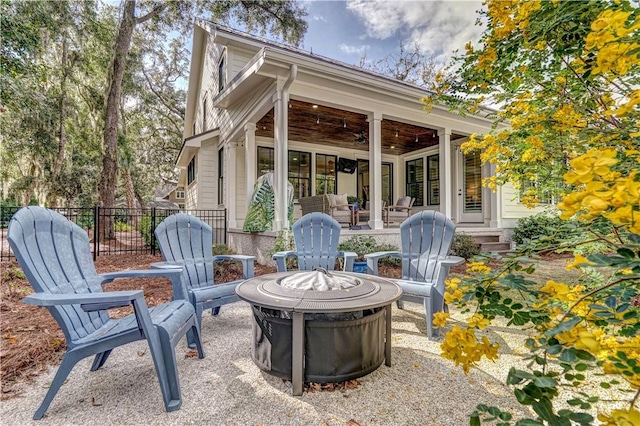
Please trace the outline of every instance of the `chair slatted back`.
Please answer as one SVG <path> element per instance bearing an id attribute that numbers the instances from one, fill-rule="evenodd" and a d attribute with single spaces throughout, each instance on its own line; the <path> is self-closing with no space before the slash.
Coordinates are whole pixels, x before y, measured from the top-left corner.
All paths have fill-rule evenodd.
<path id="1" fill-rule="evenodd" d="M 292 228 L 298 259 L 299 270 L 312 270 L 318 267 L 324 268 L 328 270 L 334 270 L 335 265 L 339 250 L 339 240 L 341 227 L 339 223 L 329 215 L 319 212 L 315 212 L 306 215 L 294 223 Z"/>
<path id="2" fill-rule="evenodd" d="M 102 292 L 101 280 L 95 269 L 86 232 L 81 228 L 58 213 L 38 206 L 29 206 L 20 210 L 12 217 L 8 232 L 8 241 L 25 275 L 36 292 L 55 294 L 76 294 Z M 73 346 L 73 342 L 88 335 L 110 320 L 106 311 L 86 312 L 77 305 L 65 305 L 48 308 L 64 332 L 69 346 Z"/>
<path id="3" fill-rule="evenodd" d="M 189 288 L 198 288 L 212 285 L 214 277 L 213 261 L 202 262 L 202 258 L 212 258 L 213 234 L 211 226 L 194 216 L 183 213 L 167 216 L 157 227 L 155 233 L 162 255 L 166 261 L 175 262 L 184 266 L 183 279 Z"/>
<path id="4" fill-rule="evenodd" d="M 439 272 L 437 258 L 448 256 L 453 239 L 456 227 L 454 223 L 442 213 L 433 211 L 422 211 L 413 215 L 403 222 L 400 227 L 403 279 L 418 281 L 433 282 Z"/>

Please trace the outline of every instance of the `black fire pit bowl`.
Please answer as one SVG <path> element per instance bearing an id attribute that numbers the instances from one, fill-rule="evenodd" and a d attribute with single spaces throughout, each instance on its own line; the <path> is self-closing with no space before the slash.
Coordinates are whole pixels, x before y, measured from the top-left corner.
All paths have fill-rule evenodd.
<path id="1" fill-rule="evenodd" d="M 385 359 L 385 313 L 384 308 L 380 307 L 363 311 L 335 314 L 334 317 L 357 317 L 353 319 L 318 320 L 322 314 L 305 314 L 305 381 L 324 383 L 351 380 L 368 374 L 378 368 Z M 292 320 L 287 318 L 288 313 L 253 305 L 254 322 L 253 327 L 253 360 L 260 369 L 270 374 L 291 381 L 292 363 Z"/>

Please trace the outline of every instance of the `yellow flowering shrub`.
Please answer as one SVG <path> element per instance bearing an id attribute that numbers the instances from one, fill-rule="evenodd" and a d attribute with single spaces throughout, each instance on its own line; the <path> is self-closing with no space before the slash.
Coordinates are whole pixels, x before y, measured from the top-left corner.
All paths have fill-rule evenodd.
<path id="1" fill-rule="evenodd" d="M 561 1 L 487 0 L 483 16 L 487 26 L 480 40 L 468 44 L 464 55 L 453 59 L 452 72 L 442 74 L 428 103 L 444 102 L 454 111 L 470 114 L 479 109 L 479 98 L 500 106 L 493 132 L 471 135 L 461 147 L 464 153 L 478 151 L 482 162 L 494 164 L 495 174 L 482 180 L 484 185 L 494 190 L 507 182 L 520 190 L 520 202 L 531 207 L 551 193 L 571 234 L 556 248 L 575 252 L 566 269 L 580 273 L 580 283 L 558 277 L 537 286 L 528 276 L 536 271 L 538 261 L 525 256 L 544 247 L 542 242 L 532 242 L 491 269 L 486 262 L 470 262 L 465 278 L 448 281 L 444 302 L 459 306 L 467 321 L 448 328 L 445 316 L 438 316 L 438 324 L 448 330 L 441 346 L 443 358 L 451 359 L 467 373 L 484 356 L 495 359 L 498 345 L 475 335 L 498 317 L 506 318 L 510 326 L 528 326 L 532 333 L 525 343 L 531 361 L 528 370 L 510 369 L 507 380 L 519 402 L 532 408 L 534 415 L 529 424 L 593 424 L 640 425 L 638 406 L 640 398 L 640 8 L 637 1 L 619 0 L 607 2 Z M 614 407 L 604 412 L 592 409 L 598 397 L 590 392 L 595 388 L 615 389 L 628 405 L 624 408 Z M 480 420 L 499 419 L 510 425 L 511 414 L 480 404 L 471 419 L 471 424 L 480 424 Z M 565 408 L 559 409 L 559 389 L 574 390 L 573 399 L 564 400 Z M 586 255 L 581 248 L 597 242 L 600 251 Z M 536 182 L 524 189 L 524 182 Z M 585 371 L 599 372 L 588 376 Z"/>

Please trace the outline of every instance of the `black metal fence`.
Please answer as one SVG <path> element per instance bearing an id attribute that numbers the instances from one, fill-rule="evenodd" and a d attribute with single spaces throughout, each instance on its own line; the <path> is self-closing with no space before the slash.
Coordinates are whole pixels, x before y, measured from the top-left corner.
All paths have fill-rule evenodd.
<path id="1" fill-rule="evenodd" d="M 154 254 L 159 253 L 154 232 L 158 224 L 169 215 L 180 212 L 190 214 L 199 218 L 210 225 L 213 229 L 214 244 L 227 244 L 227 222 L 225 209 L 215 210 L 171 210 L 156 208 L 141 209 L 115 208 L 104 208 L 97 206 L 92 208 L 57 208 L 51 209 L 63 215 L 86 231 L 90 240 L 94 260 L 101 255 L 140 254 Z M 1 206 L 0 211 L 0 223 L 1 241 L 0 260 L 11 260 L 13 256 L 7 240 L 7 230 L 11 216 L 21 208 Z"/>

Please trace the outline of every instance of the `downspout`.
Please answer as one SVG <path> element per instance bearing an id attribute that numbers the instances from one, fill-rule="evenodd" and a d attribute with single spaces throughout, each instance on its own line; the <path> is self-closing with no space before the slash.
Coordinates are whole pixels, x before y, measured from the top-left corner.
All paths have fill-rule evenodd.
<path id="1" fill-rule="evenodd" d="M 276 185 L 275 202 L 276 216 L 275 230 L 289 229 L 288 212 L 288 195 L 287 191 L 288 161 L 288 118 L 289 88 L 297 77 L 297 64 L 291 64 L 290 69 L 289 76 L 280 90 L 279 120 L 276 127 L 279 131 L 278 138 L 280 142 L 279 151 L 278 149 L 280 167 L 277 168 L 279 173 L 275 174 Z"/>

